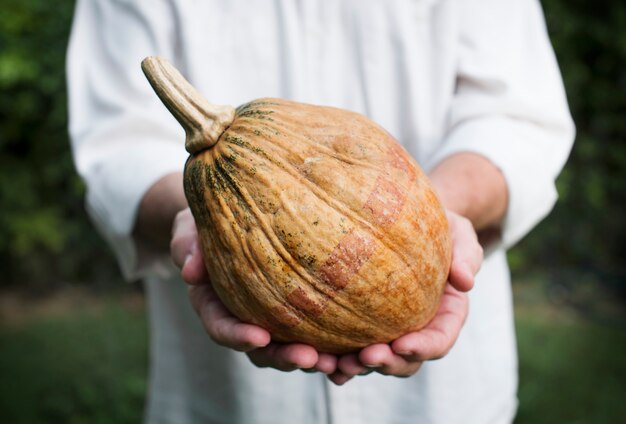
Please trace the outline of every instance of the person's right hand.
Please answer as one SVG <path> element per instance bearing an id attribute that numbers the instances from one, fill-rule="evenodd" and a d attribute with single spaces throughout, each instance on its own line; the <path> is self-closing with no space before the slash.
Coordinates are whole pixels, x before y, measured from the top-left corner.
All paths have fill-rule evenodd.
<path id="1" fill-rule="evenodd" d="M 179 212 L 174 221 L 170 246 L 171 255 L 174 262 L 181 270 L 181 275 L 184 281 L 189 284 L 189 297 L 192 305 L 208 334 L 216 343 L 239 351 L 246 352 L 252 362 L 259 367 L 269 367 L 285 371 L 300 369 L 307 371 L 318 371 L 329 375 L 336 371 L 337 357 L 333 355 L 320 353 L 308 345 L 295 343 L 291 344 L 272 343 L 270 333 L 259 326 L 242 322 L 230 313 L 218 297 L 212 287 L 203 260 L 194 219 L 188 208 Z"/>

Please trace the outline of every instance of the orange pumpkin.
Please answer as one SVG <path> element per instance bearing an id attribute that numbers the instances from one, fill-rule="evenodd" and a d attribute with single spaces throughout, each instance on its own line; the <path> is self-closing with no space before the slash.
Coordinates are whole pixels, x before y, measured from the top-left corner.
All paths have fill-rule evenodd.
<path id="1" fill-rule="evenodd" d="M 251 101 L 237 108 L 210 105 L 169 63 L 160 58 L 148 58 L 141 64 L 155 91 L 186 130 L 189 158 L 185 167 L 184 188 L 198 231 L 208 273 L 215 291 L 229 310 L 241 320 L 268 328 L 274 341 L 307 343 L 324 352 L 346 353 L 374 343 L 385 343 L 426 325 L 435 315 L 447 278 L 452 254 L 445 213 L 423 172 L 405 150 L 382 128 L 361 115 L 349 111 L 270 98 Z"/>

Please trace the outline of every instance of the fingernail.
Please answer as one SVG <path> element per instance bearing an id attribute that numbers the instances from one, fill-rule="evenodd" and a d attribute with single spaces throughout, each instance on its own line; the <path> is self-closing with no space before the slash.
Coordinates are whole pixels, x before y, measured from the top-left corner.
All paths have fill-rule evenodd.
<path id="1" fill-rule="evenodd" d="M 364 364 L 365 367 L 370 368 L 379 368 L 383 366 L 380 364 Z"/>
<path id="2" fill-rule="evenodd" d="M 183 269 L 187 264 L 192 258 L 192 255 L 190 254 L 188 254 L 185 258 L 183 265 Z"/>

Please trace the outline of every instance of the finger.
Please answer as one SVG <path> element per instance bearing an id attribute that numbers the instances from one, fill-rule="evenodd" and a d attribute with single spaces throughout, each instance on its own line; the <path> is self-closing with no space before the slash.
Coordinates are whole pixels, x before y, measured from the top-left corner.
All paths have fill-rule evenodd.
<path id="1" fill-rule="evenodd" d="M 188 208 L 176 214 L 172 230 L 172 238 L 170 242 L 170 254 L 175 265 L 181 269 L 181 275 L 184 281 L 192 285 L 202 284 L 208 282 L 208 276 L 203 261 L 195 222 L 189 209 Z"/>
<path id="2" fill-rule="evenodd" d="M 324 374 L 330 374 L 334 373 L 337 369 L 338 358 L 334 355 L 325 353 L 318 353 L 318 361 L 313 368 L 303 368 L 302 371 L 308 373 L 315 373 L 320 372 Z"/>
<path id="3" fill-rule="evenodd" d="M 195 253 L 193 250 L 195 245 L 197 247 L 197 235 L 189 234 L 176 234 L 170 242 L 170 254 L 175 265 L 180 269 L 182 269 L 188 259 L 189 256 Z"/>
<path id="4" fill-rule="evenodd" d="M 273 343 L 268 346 L 250 351 L 247 353 L 252 362 L 259 367 L 269 367 L 285 371 L 292 371 L 298 369 L 309 369 L 314 367 L 318 361 L 318 355 L 315 349 L 309 345 L 301 344 L 281 344 Z"/>
<path id="5" fill-rule="evenodd" d="M 392 375 L 402 377 L 407 377 L 414 374 L 419 368 L 422 363 L 416 362 L 412 362 L 397 354 L 393 351 L 389 345 L 385 344 L 377 344 L 366 347 L 359 354 L 360 361 L 372 368 L 377 372 L 384 375 Z"/>
<path id="6" fill-rule="evenodd" d="M 458 290 L 465 292 L 470 290 L 474 284 L 474 277 L 479 270 L 483 259 L 483 249 L 479 242 L 473 226 L 469 220 L 459 215 L 449 212 L 448 215 L 452 240 L 452 260 L 449 278 L 451 284 Z"/>
<path id="7" fill-rule="evenodd" d="M 182 268 L 189 254 L 192 254 L 192 246 L 198 244 L 198 238 L 197 231 L 193 217 L 189 209 L 185 209 L 176 215 L 172 228 L 172 238 L 170 244 L 170 252 L 175 265 Z"/>
<path id="8" fill-rule="evenodd" d="M 393 360 L 389 357 L 395 355 L 391 350 L 388 345 L 384 344 L 375 344 L 366 347 L 362 349 L 358 356 L 359 362 L 370 368 L 379 368 Z"/>
<path id="9" fill-rule="evenodd" d="M 337 367 L 338 360 L 337 356 L 331 354 L 323 353 L 319 353 L 318 361 L 314 368 L 316 370 L 322 373 L 326 374 L 330 374 L 336 371 Z"/>
<path id="10" fill-rule="evenodd" d="M 202 285 L 189 287 L 189 295 L 192 305 L 200 317 L 205 329 L 211 338 L 217 343 L 239 351 L 247 351 L 268 345 L 271 338 L 269 332 L 258 326 L 242 322 L 230 313 L 217 297 L 209 285 Z"/>
<path id="11" fill-rule="evenodd" d="M 185 261 L 181 269 L 181 276 L 184 281 L 191 285 L 197 285 L 210 284 L 209 276 L 204 264 L 203 258 L 198 244 L 197 241 L 191 246 L 190 252 L 185 259 Z"/>
<path id="12" fill-rule="evenodd" d="M 338 359 L 337 368 L 341 373 L 345 375 L 350 377 L 362 374 L 368 370 L 366 366 L 360 361 L 357 354 L 348 354 L 342 356 Z"/>
<path id="13" fill-rule="evenodd" d="M 334 373 L 329 375 L 328 377 L 330 381 L 339 386 L 343 385 L 351 379 L 354 377 L 350 376 L 349 376 L 339 371 L 337 371 Z"/>
<path id="14" fill-rule="evenodd" d="M 468 306 L 467 295 L 454 289 L 451 285 L 447 285 L 440 307 L 434 319 L 422 330 L 405 335 L 392 342 L 391 347 L 394 352 L 410 361 L 422 361 L 438 359 L 446 355 L 452 347 L 458 337 L 468 312 Z"/>
<path id="15" fill-rule="evenodd" d="M 193 216 L 189 207 L 177 212 L 172 225 L 172 236 L 178 232 L 187 232 L 193 228 L 195 232 L 196 225 Z"/>

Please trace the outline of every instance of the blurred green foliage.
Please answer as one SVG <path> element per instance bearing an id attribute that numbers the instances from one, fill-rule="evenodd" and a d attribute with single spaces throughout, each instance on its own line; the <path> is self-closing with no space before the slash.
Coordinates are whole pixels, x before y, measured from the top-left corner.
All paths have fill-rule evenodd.
<path id="1" fill-rule="evenodd" d="M 543 0 L 543 5 L 549 32 L 562 72 L 571 110 L 577 127 L 577 139 L 568 163 L 557 182 L 560 198 L 552 214 L 510 253 L 513 271 L 518 273 L 539 268 L 554 270 L 561 281 L 568 277 L 573 283 L 572 274 L 594 274 L 597 280 L 626 291 L 626 257 L 624 247 L 626 240 L 626 81 L 626 5 L 622 2 L 589 2 L 581 0 Z"/>
<path id="2" fill-rule="evenodd" d="M 29 318 L 24 322 L 8 325 L 4 322 L 0 324 L 0 422 L 16 424 L 41 423 L 139 423 L 142 419 L 147 383 L 146 379 L 148 332 L 144 307 L 130 306 L 119 296 L 113 296 L 109 294 L 99 294 L 99 301 L 85 296 L 81 305 L 69 305 L 65 314 L 46 314 Z"/>
<path id="3" fill-rule="evenodd" d="M 0 285 L 16 284 L 41 289 L 65 281 L 119 281 L 119 275 L 111 255 L 88 222 L 83 209 L 84 188 L 74 172 L 67 139 L 64 70 L 65 53 L 74 1 L 51 2 L 46 0 L 4 0 L 0 23 L 0 267 L 3 271 Z M 620 2 L 589 2 L 581 0 L 544 0 L 543 4 L 549 29 L 562 71 L 578 130 L 577 141 L 569 162 L 558 182 L 561 197 L 552 215 L 510 253 L 513 271 L 524 272 L 532 268 L 554 269 L 559 268 L 598 270 L 602 280 L 625 287 L 623 245 L 626 238 L 624 218 L 626 154 L 626 74 L 623 70 L 626 59 L 626 7 Z"/>
<path id="4" fill-rule="evenodd" d="M 529 423 L 536 424 L 569 423 L 591 424 L 623 422 L 626 415 L 626 405 L 623 401 L 626 390 L 626 362 L 616 352 L 626 347 L 626 333 L 618 327 L 603 326 L 592 322 L 559 322 L 552 317 L 538 317 L 516 311 L 516 328 L 520 363 L 519 408 L 515 424 Z"/>
<path id="5" fill-rule="evenodd" d="M 44 0 L 4 0 L 0 21 L 0 267 L 3 271 L 0 280 L 0 285 L 15 284 L 34 289 L 46 289 L 68 280 L 104 281 L 117 278 L 117 270 L 109 252 L 88 222 L 83 207 L 84 188 L 74 170 L 68 144 L 64 65 L 66 48 L 74 5 L 73 1 L 52 2 Z"/>

